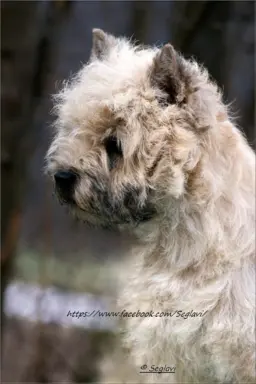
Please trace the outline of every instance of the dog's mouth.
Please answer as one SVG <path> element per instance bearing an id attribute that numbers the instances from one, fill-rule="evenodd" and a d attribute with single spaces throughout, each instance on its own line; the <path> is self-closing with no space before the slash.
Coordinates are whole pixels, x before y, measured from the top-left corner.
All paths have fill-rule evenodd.
<path id="1" fill-rule="evenodd" d="M 127 225 L 136 226 L 142 223 L 148 222 L 153 219 L 156 213 L 152 207 L 143 207 L 142 209 L 133 211 L 134 210 L 128 210 L 124 212 L 118 209 L 117 210 L 109 209 L 109 207 L 101 207 L 101 210 L 95 209 L 88 209 L 81 207 L 74 201 L 68 203 L 69 209 L 73 211 L 77 215 L 78 219 L 80 216 L 84 221 L 89 222 L 96 223 L 95 222 L 99 223 L 103 226 L 110 227 L 117 227 L 123 225 Z M 68 204 L 63 202 L 61 203 Z"/>
<path id="2" fill-rule="evenodd" d="M 147 201 L 141 204 L 133 197 L 125 195 L 124 199 L 120 201 L 113 201 L 104 194 L 93 195 L 82 204 L 76 201 L 73 194 L 72 196 L 63 196 L 57 188 L 55 188 L 55 192 L 60 204 L 65 205 L 68 209 L 77 219 L 87 223 L 105 228 L 118 228 L 121 226 L 136 227 L 140 224 L 145 223 L 153 219 L 156 214 L 156 210 L 152 204 Z"/>

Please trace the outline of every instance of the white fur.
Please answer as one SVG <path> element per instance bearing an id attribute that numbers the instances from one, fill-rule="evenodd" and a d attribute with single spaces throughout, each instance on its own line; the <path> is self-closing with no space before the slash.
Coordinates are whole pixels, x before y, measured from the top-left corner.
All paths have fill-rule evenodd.
<path id="1" fill-rule="evenodd" d="M 176 367 L 176 374 L 144 375 L 143 380 L 173 383 L 255 383 L 255 155 L 229 116 L 216 85 L 209 81 L 207 72 L 196 63 L 182 60 L 190 77 L 190 87 L 195 90 L 189 95 L 186 106 L 179 108 L 175 104 L 161 109 L 155 99 L 162 95 L 160 90 L 150 85 L 150 69 L 159 50 L 155 48 L 135 49 L 126 39 L 117 39 L 104 60 L 91 60 L 56 98 L 57 126 L 56 136 L 48 153 L 48 169 L 52 174 L 60 167 L 73 166 L 82 171 L 89 170 L 100 181 L 109 176 L 106 155 L 100 144 L 101 140 L 114 130 L 123 147 L 124 164 L 122 170 L 112 176 L 110 188 L 116 196 L 121 196 L 123 184 L 128 180 L 133 185 L 146 185 L 157 191 L 154 202 L 160 213 L 157 218 L 134 229 L 139 242 L 125 267 L 127 274 L 126 280 L 121 280 L 120 310 L 131 312 L 141 311 L 172 312 L 177 310 L 203 312 L 205 316 L 183 319 L 179 317 L 128 318 L 125 322 L 125 344 L 136 370 L 143 364 Z M 77 205 L 82 206 L 91 192 L 90 180 L 82 181 L 76 192 Z M 104 109 L 125 121 L 126 125 L 117 128 L 110 125 Z M 147 178 L 146 171 L 161 150 L 164 155 L 151 178 Z M 131 159 L 136 149 L 139 153 L 136 165 Z M 87 214 L 87 219 L 96 220 Z M 78 214 L 83 218 L 83 211 Z"/>

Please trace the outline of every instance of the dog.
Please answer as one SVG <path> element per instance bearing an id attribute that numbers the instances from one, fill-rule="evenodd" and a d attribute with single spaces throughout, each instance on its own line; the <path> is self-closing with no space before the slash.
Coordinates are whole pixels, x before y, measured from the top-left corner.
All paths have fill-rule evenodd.
<path id="1" fill-rule="evenodd" d="M 132 233 L 138 241 L 126 265 L 127 278 L 122 281 L 118 304 L 123 324 L 123 344 L 136 371 L 146 382 L 191 383 L 255 383 L 255 154 L 233 120 L 228 107 L 223 101 L 221 92 L 204 67 L 193 60 L 187 60 L 168 43 L 158 48 L 136 45 L 126 38 L 118 38 L 94 28 L 92 50 L 89 61 L 62 89 L 55 97 L 55 134 L 46 157 L 47 172 L 53 180 L 57 196 L 78 218 L 94 225 Z"/>

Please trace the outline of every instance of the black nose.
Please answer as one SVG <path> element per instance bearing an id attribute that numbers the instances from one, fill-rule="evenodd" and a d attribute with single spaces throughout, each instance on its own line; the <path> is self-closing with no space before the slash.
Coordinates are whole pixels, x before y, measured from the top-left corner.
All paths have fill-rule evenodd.
<path id="1" fill-rule="evenodd" d="M 74 188 L 77 178 L 77 174 L 71 171 L 58 171 L 58 172 L 54 174 L 55 181 L 57 190 L 61 198 L 65 200 L 66 202 L 70 202 L 74 199 L 72 198 L 73 194 Z"/>

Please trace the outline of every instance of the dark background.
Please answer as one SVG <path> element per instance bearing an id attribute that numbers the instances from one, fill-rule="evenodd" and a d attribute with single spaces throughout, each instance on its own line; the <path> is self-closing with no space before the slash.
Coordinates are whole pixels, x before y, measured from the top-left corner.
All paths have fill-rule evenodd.
<path id="1" fill-rule="evenodd" d="M 7 292 L 12 284 L 24 282 L 33 290 L 33 284 L 54 287 L 64 295 L 68 292 L 93 293 L 96 297 L 115 296 L 116 263 L 123 258 L 131 240 L 108 232 L 93 230 L 75 222 L 67 215 L 52 196 L 52 187 L 43 174 L 44 157 L 51 138 L 51 94 L 55 93 L 62 81 L 78 70 L 89 58 L 92 36 L 92 28 L 100 28 L 117 36 L 124 35 L 148 44 L 161 44 L 169 41 L 187 57 L 192 55 L 207 67 L 212 76 L 223 90 L 225 102 L 231 103 L 238 124 L 254 148 L 255 142 L 254 119 L 254 34 L 255 3 L 250 1 L 64 1 L 1 1 L 1 8 L 1 204 L 1 237 L 2 353 L 2 378 L 4 382 L 89 382 L 97 380 L 99 360 L 103 344 L 112 343 L 112 332 L 106 329 L 99 331 L 74 327 L 62 328 L 56 320 L 47 325 L 28 316 L 11 316 L 5 308 L 8 300 L 16 301 Z M 17 303 L 22 302 L 16 294 Z M 21 312 L 17 304 L 17 312 Z"/>

